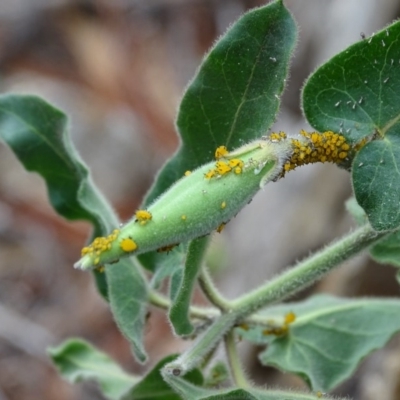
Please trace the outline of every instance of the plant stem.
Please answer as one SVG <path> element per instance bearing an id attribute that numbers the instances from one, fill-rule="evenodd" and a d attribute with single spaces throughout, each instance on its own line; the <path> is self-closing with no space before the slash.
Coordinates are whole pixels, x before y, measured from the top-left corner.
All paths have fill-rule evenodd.
<path id="1" fill-rule="evenodd" d="M 206 356 L 217 346 L 224 335 L 231 330 L 234 325 L 237 318 L 237 315 L 233 313 L 227 313 L 222 315 L 214 321 L 214 323 L 210 325 L 208 329 L 198 337 L 191 347 L 189 348 L 176 359 L 164 367 L 164 372 L 169 375 L 178 376 L 183 375 L 194 368 L 201 363 L 202 363 Z"/>
<path id="2" fill-rule="evenodd" d="M 223 299 L 224 308 L 229 310 L 218 317 L 203 334 L 199 336 L 192 347 L 187 350 L 177 359 L 164 367 L 164 372 L 169 375 L 179 376 L 184 374 L 198 365 L 221 340 L 225 335 L 230 334 L 236 323 L 240 321 L 248 321 L 252 318 L 245 319 L 249 315 L 269 304 L 283 300 L 320 279 L 327 273 L 347 259 L 393 232 L 375 232 L 370 225 L 366 224 L 343 238 L 318 252 L 264 285 L 237 299 L 229 302 Z M 207 279 L 205 274 L 206 289 L 210 296 L 210 286 L 212 302 L 220 305 L 219 294 Z"/>
<path id="3" fill-rule="evenodd" d="M 289 297 L 320 279 L 326 274 L 342 262 L 361 251 L 388 234 L 388 232 L 377 232 L 367 223 L 333 244 L 323 249 L 301 262 L 296 266 L 286 271 L 271 281 L 247 294 L 244 295 L 231 302 L 234 311 L 243 317 L 269 304 L 277 302 Z"/>
<path id="4" fill-rule="evenodd" d="M 205 308 L 201 307 L 191 306 L 189 312 L 191 317 L 205 320 L 209 320 L 217 317 L 221 315 L 220 311 L 214 308 Z M 169 309 L 171 305 L 170 299 L 159 293 L 153 290 L 149 290 L 148 300 L 152 305 L 165 310 Z"/>
<path id="5" fill-rule="evenodd" d="M 204 293 L 207 298 L 211 303 L 222 311 L 226 311 L 230 310 L 232 306 L 230 301 L 229 301 L 223 297 L 214 284 L 207 268 L 204 265 L 200 273 L 199 279 L 199 283 Z"/>
<path id="6" fill-rule="evenodd" d="M 231 330 L 225 337 L 225 346 L 227 357 L 229 363 L 232 376 L 234 382 L 238 387 L 242 388 L 246 388 L 250 387 L 243 369 L 241 365 L 240 358 L 238 354 L 238 350 L 235 341 L 235 333 Z"/>

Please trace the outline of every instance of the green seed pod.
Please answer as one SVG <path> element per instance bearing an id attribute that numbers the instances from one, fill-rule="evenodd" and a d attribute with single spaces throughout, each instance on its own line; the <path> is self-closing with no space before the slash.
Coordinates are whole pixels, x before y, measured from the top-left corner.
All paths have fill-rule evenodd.
<path id="1" fill-rule="evenodd" d="M 222 226 L 238 213 L 266 183 L 277 178 L 282 172 L 283 165 L 292 152 L 292 144 L 288 139 L 274 140 L 269 138 L 252 142 L 230 153 L 222 146 L 217 149 L 216 154 L 217 161 L 206 164 L 192 172 L 188 172 L 149 206 L 147 210 L 139 210 L 131 220 L 108 236 L 95 239 L 92 244 L 82 250 L 82 257 L 74 266 L 84 270 L 98 267 L 107 263 L 112 263 L 125 256 L 136 255 L 155 250 L 170 249 L 172 245 L 194 239 L 206 235 Z"/>

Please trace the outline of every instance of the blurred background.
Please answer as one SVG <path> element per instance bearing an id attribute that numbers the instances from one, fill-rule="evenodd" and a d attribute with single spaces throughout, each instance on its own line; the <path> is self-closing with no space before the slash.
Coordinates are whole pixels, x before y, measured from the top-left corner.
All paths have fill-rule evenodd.
<path id="1" fill-rule="evenodd" d="M 174 119 L 182 92 L 198 66 L 205 52 L 236 18 L 247 9 L 266 3 L 260 0 L 50 0 L 0 0 L 0 92 L 35 93 L 55 104 L 69 115 L 71 135 L 83 158 L 92 169 L 94 179 L 124 220 L 129 218 L 140 203 L 156 172 L 177 147 Z M 87 224 L 65 222 L 48 205 L 46 189 L 40 177 L 25 172 L 8 148 L 0 142 L 0 400 L 62 400 L 103 399 L 94 384 L 71 386 L 58 376 L 46 354 L 46 347 L 57 344 L 67 337 L 78 336 L 89 340 L 120 362 L 129 371 L 142 374 L 148 366 L 140 366 L 133 360 L 127 343 L 117 331 L 107 306 L 97 293 L 90 275 L 71 268 L 91 230 Z M 277 183 L 270 184 L 213 240 L 221 261 L 214 278 L 225 295 L 233 298 L 352 228 L 352 222 L 343 203 L 352 195 L 349 174 L 332 165 L 314 165 L 298 169 Z M 301 114 L 300 93 L 304 80 L 319 64 L 347 46 L 376 31 L 400 16 L 400 3 L 388 0 L 285 0 L 300 26 L 300 36 L 280 114 L 274 129 L 296 134 L 301 128 L 309 128 Z M 365 255 L 360 255 L 296 298 L 300 299 L 311 293 L 323 292 L 346 296 L 399 296 L 399 289 L 393 268 L 376 264 Z M 334 393 L 364 400 L 400 400 L 400 341 L 397 337 L 362 363 L 354 376 Z M 173 338 L 163 313 L 153 310 L 145 334 L 151 365 L 170 352 L 184 349 L 185 343 Z M 247 370 L 257 383 L 304 388 L 300 379 L 258 365 L 257 349 L 242 343 L 241 347 Z"/>

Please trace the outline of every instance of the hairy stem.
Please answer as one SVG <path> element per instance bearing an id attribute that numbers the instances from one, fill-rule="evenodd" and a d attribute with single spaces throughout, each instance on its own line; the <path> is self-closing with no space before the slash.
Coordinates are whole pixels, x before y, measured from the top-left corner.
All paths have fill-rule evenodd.
<path id="1" fill-rule="evenodd" d="M 211 350 L 215 348 L 225 335 L 230 334 L 236 323 L 251 320 L 246 317 L 269 304 L 277 302 L 290 296 L 320 279 L 338 265 L 384 237 L 394 232 L 376 232 L 370 225 L 366 224 L 347 235 L 343 238 L 318 252 L 264 285 L 237 299 L 226 304 L 228 311 L 219 316 L 204 333 L 199 336 L 193 345 L 174 361 L 165 366 L 164 372 L 170 375 L 182 375 L 197 366 Z"/>
<path id="2" fill-rule="evenodd" d="M 230 331 L 225 337 L 225 346 L 227 357 L 229 363 L 232 376 L 234 382 L 237 386 L 241 388 L 245 388 L 250 387 L 250 385 L 246 377 L 244 370 L 243 370 L 238 352 L 237 346 L 235 342 L 235 335 L 233 331 Z"/>
<path id="3" fill-rule="evenodd" d="M 203 265 L 199 278 L 199 283 L 204 293 L 207 298 L 211 303 L 222 311 L 227 311 L 231 308 L 231 304 L 228 300 L 223 297 L 214 284 L 207 268 Z"/>
<path id="4" fill-rule="evenodd" d="M 178 376 L 183 375 L 197 366 L 202 363 L 209 353 L 215 349 L 224 335 L 231 330 L 235 323 L 237 316 L 233 313 L 227 313 L 222 315 L 214 321 L 204 333 L 198 337 L 191 347 L 184 352 L 175 360 L 168 364 L 164 368 L 164 372 L 169 375 Z"/>
<path id="5" fill-rule="evenodd" d="M 245 316 L 269 304 L 277 302 L 291 296 L 306 287 L 317 281 L 341 263 L 382 238 L 388 234 L 388 232 L 376 232 L 368 223 L 338 241 L 323 249 L 316 253 L 262 286 L 232 301 L 232 306 L 235 313 Z"/>
<path id="6" fill-rule="evenodd" d="M 189 313 L 191 317 L 204 320 L 208 320 L 213 319 L 221 315 L 220 311 L 215 308 L 206 308 L 194 306 L 190 306 Z M 154 290 L 150 290 L 148 299 L 151 304 L 156 307 L 166 310 L 170 308 L 171 304 L 171 300 L 163 295 Z"/>

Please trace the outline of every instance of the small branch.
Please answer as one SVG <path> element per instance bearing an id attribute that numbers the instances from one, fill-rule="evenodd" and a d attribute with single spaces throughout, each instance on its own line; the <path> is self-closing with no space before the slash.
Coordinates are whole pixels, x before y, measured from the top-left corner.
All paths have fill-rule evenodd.
<path id="1" fill-rule="evenodd" d="M 208 320 L 213 319 L 221 315 L 221 313 L 215 308 L 206 308 L 194 306 L 190 306 L 189 313 L 191 317 L 204 320 Z M 169 310 L 171 303 L 170 299 L 157 292 L 153 290 L 150 290 L 148 299 L 150 303 L 154 306 L 165 310 Z"/>
<path id="2" fill-rule="evenodd" d="M 201 271 L 199 278 L 199 282 L 200 286 L 204 293 L 207 298 L 211 303 L 222 311 L 229 311 L 232 307 L 231 302 L 224 298 L 218 290 L 214 284 L 207 268 L 204 265 Z"/>
<path id="3" fill-rule="evenodd" d="M 232 376 L 234 382 L 238 387 L 242 388 L 246 388 L 251 387 L 247 379 L 244 371 L 241 365 L 240 358 L 238 354 L 238 350 L 235 341 L 235 333 L 231 330 L 225 337 L 225 346 L 227 357 L 229 363 Z"/>
<path id="4" fill-rule="evenodd" d="M 167 364 L 163 369 L 165 374 L 176 376 L 181 376 L 194 368 L 203 362 L 209 353 L 214 350 L 216 346 L 220 343 L 222 337 L 230 331 L 234 325 L 237 319 L 237 315 L 233 313 L 228 313 L 222 315 L 213 322 L 204 333 L 201 334 L 195 341 L 192 346 L 183 353 L 175 360 Z"/>
<path id="5" fill-rule="evenodd" d="M 357 229 L 340 240 L 321 250 L 280 275 L 271 281 L 247 294 L 231 302 L 234 312 L 244 316 L 248 315 L 269 304 L 277 302 L 289 297 L 320 279 L 329 272 L 343 262 L 384 237 L 390 233 L 386 232 L 377 232 L 368 224 Z"/>

